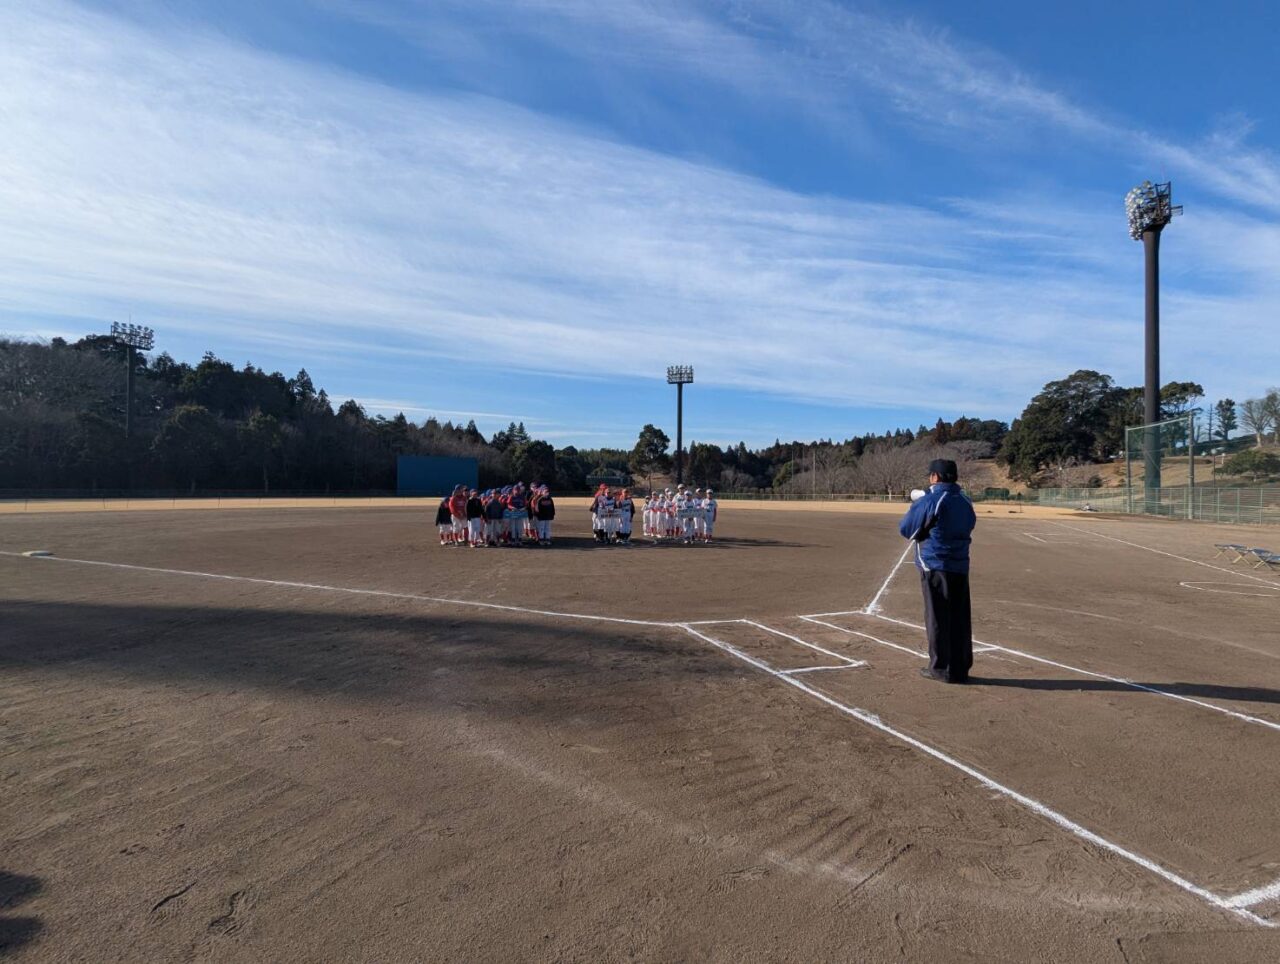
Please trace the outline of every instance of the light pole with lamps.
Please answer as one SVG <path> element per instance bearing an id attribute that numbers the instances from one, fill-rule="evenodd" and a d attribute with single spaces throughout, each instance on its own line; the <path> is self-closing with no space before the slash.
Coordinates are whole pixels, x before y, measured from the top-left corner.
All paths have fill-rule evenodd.
<path id="1" fill-rule="evenodd" d="M 675 459 L 677 484 L 683 483 L 683 441 L 682 434 L 683 386 L 694 382 L 693 366 L 669 366 L 667 370 L 667 383 L 676 385 L 677 391 L 677 443 Z"/>
<path id="2" fill-rule="evenodd" d="M 1143 241 L 1145 257 L 1145 352 L 1144 431 L 1144 483 L 1149 505 L 1153 497 L 1158 501 L 1161 481 L 1159 428 L 1155 425 L 1160 421 L 1159 351 L 1159 243 L 1162 230 L 1183 208 L 1171 204 L 1171 181 L 1160 184 L 1144 181 L 1126 194 L 1125 203 L 1131 239 Z"/>

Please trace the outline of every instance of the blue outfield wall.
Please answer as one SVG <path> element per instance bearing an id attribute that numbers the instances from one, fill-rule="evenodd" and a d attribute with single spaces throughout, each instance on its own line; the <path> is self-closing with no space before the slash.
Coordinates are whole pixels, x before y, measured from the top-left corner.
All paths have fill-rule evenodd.
<path id="1" fill-rule="evenodd" d="M 456 485 L 463 484 L 471 488 L 478 487 L 478 461 L 472 458 L 401 455 L 397 459 L 397 494 L 403 496 L 443 496 L 451 493 Z"/>

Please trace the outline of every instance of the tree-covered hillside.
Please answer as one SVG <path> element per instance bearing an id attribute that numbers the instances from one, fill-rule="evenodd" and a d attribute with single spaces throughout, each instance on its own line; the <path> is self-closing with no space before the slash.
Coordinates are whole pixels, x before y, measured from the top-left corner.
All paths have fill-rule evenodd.
<path id="1" fill-rule="evenodd" d="M 131 436 L 124 437 L 126 349 L 110 336 L 90 336 L 73 343 L 0 340 L 0 490 L 137 490 L 382 491 L 394 489 L 397 454 L 465 456 L 477 459 L 483 486 L 544 479 L 561 492 L 584 491 L 593 473 L 630 473 L 641 487 L 670 477 L 672 454 L 669 434 L 652 424 L 643 426 L 633 449 L 554 447 L 515 422 L 487 439 L 475 425 L 368 414 L 355 399 L 335 404 L 302 368 L 293 378 L 247 364 L 240 369 L 210 353 L 192 365 L 165 355 L 134 355 L 134 398 Z M 1117 386 L 1108 375 L 1082 370 L 1045 386 L 1014 423 L 966 418 L 835 440 L 780 441 L 760 449 L 692 442 L 684 456 L 685 479 L 726 492 L 763 490 L 782 494 L 901 493 L 919 483 L 921 468 L 931 457 L 946 456 L 970 463 L 997 458 L 1014 478 L 1031 485 L 1059 483 L 1069 469 L 1111 460 L 1123 450 L 1124 428 L 1141 420 L 1142 390 Z M 1227 439 L 1239 423 L 1261 442 L 1280 431 L 1280 396 L 1275 392 L 1239 405 L 1228 398 L 1202 410 L 1203 389 L 1193 382 L 1172 382 L 1162 391 L 1166 415 L 1197 411 L 1209 438 Z"/>

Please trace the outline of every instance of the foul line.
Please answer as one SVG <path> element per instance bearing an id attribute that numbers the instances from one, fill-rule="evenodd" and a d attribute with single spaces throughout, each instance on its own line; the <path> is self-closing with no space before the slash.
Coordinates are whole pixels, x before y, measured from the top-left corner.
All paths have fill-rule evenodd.
<path id="1" fill-rule="evenodd" d="M 1220 909 L 1236 915 L 1252 923 L 1270 928 L 1277 925 L 1232 902 L 1246 896 L 1223 898 L 1197 885 L 1159 864 L 1103 837 L 1044 804 L 996 781 L 985 774 L 936 748 L 885 723 L 874 713 L 839 702 L 793 676 L 772 668 L 732 646 L 686 624 L 677 625 L 694 636 L 845 714 L 920 751 L 976 780 L 987 788 L 1012 800 L 1074 835 L 1145 869 L 1177 887 Z"/>
<path id="2" fill-rule="evenodd" d="M 885 579 L 883 583 L 871 600 L 864 608 L 865 613 L 877 613 L 880 609 L 880 601 L 900 567 L 901 568 L 914 544 L 909 541 L 902 554 Z"/>
<path id="3" fill-rule="evenodd" d="M 975 639 L 975 643 L 986 646 L 991 649 L 1081 675 L 1113 682 L 1135 689 L 1187 703 L 1223 714 L 1245 722 L 1280 731 L 1280 723 L 1275 722 L 1235 711 L 1222 706 L 1122 678 L 1088 670 L 1008 647 Z M 919 630 L 925 629 L 922 625 L 878 614 L 862 614 L 881 620 Z"/>
<path id="4" fill-rule="evenodd" d="M 1233 907 L 1240 908 L 1246 908 L 1275 899 L 1280 898 L 1280 879 L 1270 884 L 1226 898 L 1226 903 Z"/>
<path id="5" fill-rule="evenodd" d="M 53 562 L 239 582 L 279 587 L 335 592 L 386 598 L 393 598 L 560 618 L 631 625 L 671 628 L 684 626 L 679 623 L 641 620 L 544 610 L 444 597 L 435 597 L 417 594 L 268 579 L 264 578 L 201 572 L 53 556 L 27 557 L 22 553 L 0 550 L 0 556 L 37 559 L 41 562 Z"/>
<path id="6" fill-rule="evenodd" d="M 1068 525 L 1050 520 L 1046 520 L 1050 524 L 1062 527 L 1070 531 L 1076 531 L 1135 548 L 1158 554 L 1235 576 L 1250 579 L 1264 584 L 1274 588 L 1280 588 L 1280 583 L 1257 576 L 1250 573 L 1213 565 L 1209 563 L 1162 550 L 1143 545 L 1075 526 Z"/>

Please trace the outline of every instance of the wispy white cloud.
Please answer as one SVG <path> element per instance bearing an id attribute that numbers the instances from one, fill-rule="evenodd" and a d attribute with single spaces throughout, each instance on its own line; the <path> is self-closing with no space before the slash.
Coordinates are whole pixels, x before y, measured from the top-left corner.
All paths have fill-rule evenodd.
<path id="1" fill-rule="evenodd" d="M 1071 229 L 1046 232 L 1015 196 L 914 206 L 807 197 L 714 167 L 654 154 L 489 99 L 400 91 L 325 68 L 271 56 L 212 35 L 150 31 L 55 2 L 0 11 L 0 108 L 7 134 L 0 146 L 0 283 L 6 315 L 91 315 L 105 305 L 144 301 L 154 319 L 220 330 L 246 344 L 294 345 L 308 352 L 500 361 L 509 369 L 573 373 L 607 362 L 661 369 L 673 352 L 698 364 L 700 381 L 818 401 L 907 406 L 1007 417 L 1041 382 L 1078 366 L 1124 371 L 1136 356 L 1128 319 L 1138 317 L 1137 286 L 1117 265 L 1128 255 L 1110 200 L 1086 197 L 1056 215 Z M 730 31 L 703 14 L 641 22 L 654 37 L 730 79 L 755 69 L 780 79 L 791 67 L 765 57 L 759 38 L 781 29 L 749 5 Z M 1092 137 L 1097 123 L 1028 83 L 998 94 L 999 83 L 955 53 L 956 123 L 961 105 L 985 104 L 987 112 L 1048 111 Z M 1275 303 L 1253 273 L 1234 267 L 1237 295 L 1178 295 L 1181 317 L 1200 319 L 1243 305 L 1255 310 Z M 879 82 L 933 111 L 921 78 L 901 71 Z M 904 26 L 901 50 L 946 40 Z M 1210 345 L 1196 361 L 1225 370 L 1227 348 Z M 1199 243 L 1205 258 L 1222 258 L 1222 227 Z M 577 4 L 565 3 L 552 12 L 598 27 Z M 1250 229 L 1274 244 L 1275 227 L 1258 221 Z"/>
<path id="2" fill-rule="evenodd" d="M 475 84 L 502 74 L 510 37 L 531 38 L 566 57 L 591 62 L 598 71 L 676 72 L 736 90 L 754 99 L 799 107 L 835 127 L 854 124 L 861 136 L 869 136 L 864 113 L 874 112 L 913 126 L 916 135 L 978 150 L 1005 150 L 1014 142 L 1038 148 L 1045 130 L 1103 149 L 1135 166 L 1167 168 L 1235 201 L 1280 212 L 1280 156 L 1247 143 L 1253 125 L 1238 113 L 1219 119 L 1213 132 L 1197 143 L 1176 143 L 1125 116 L 1072 100 L 1004 56 L 919 20 L 889 16 L 831 0 L 576 0 L 316 0 L 351 16 L 395 27 L 441 59 L 468 70 Z M 453 41 L 466 32 L 474 42 L 458 46 Z"/>
<path id="3" fill-rule="evenodd" d="M 548 420 L 517 413 L 498 413 L 483 411 L 457 410 L 422 404 L 418 401 L 408 401 L 371 397 L 363 397 L 355 396 L 354 400 L 367 410 L 375 413 L 417 415 L 457 421 L 472 420 L 523 422 L 530 426 L 547 423 Z M 345 399 L 351 396 L 338 392 L 337 398 Z"/>

